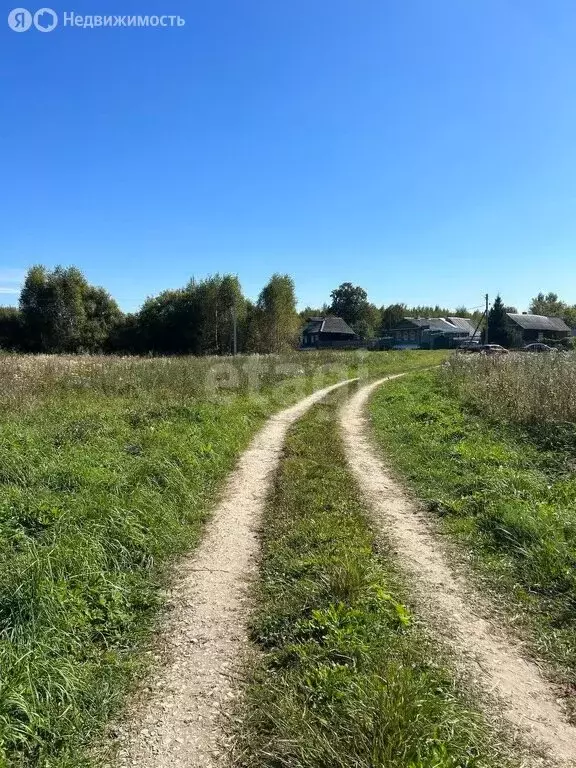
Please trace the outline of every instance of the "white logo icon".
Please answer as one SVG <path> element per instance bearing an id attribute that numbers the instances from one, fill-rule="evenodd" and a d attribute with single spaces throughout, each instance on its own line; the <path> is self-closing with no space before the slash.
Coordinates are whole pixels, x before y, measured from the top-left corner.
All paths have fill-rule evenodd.
<path id="1" fill-rule="evenodd" d="M 32 22 L 32 14 L 27 9 L 21 8 L 16 8 L 11 11 L 8 16 L 8 24 L 11 29 L 16 32 L 24 32 L 30 29 Z"/>
<path id="2" fill-rule="evenodd" d="M 24 32 L 29 30 L 33 23 L 37 30 L 41 32 L 50 32 L 54 30 L 58 24 L 58 15 L 52 8 L 42 8 L 33 15 L 30 11 L 24 8 L 16 8 L 11 11 L 8 16 L 8 24 L 11 29 L 16 32 Z"/>
<path id="3" fill-rule="evenodd" d="M 34 24 L 37 29 L 42 32 L 50 32 L 54 30 L 58 23 L 58 17 L 55 11 L 49 8 L 42 8 L 35 13 L 34 18 Z"/>

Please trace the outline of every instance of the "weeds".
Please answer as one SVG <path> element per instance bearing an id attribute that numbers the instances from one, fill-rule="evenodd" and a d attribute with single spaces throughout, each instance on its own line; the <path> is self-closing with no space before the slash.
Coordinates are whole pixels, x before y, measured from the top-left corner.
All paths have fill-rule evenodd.
<path id="1" fill-rule="evenodd" d="M 476 768 L 509 764 L 497 755 L 481 723 L 463 703 L 452 678 L 400 599 L 396 576 L 375 552 L 373 537 L 354 482 L 349 473 L 338 434 L 334 400 L 313 408 L 290 432 L 275 489 L 268 506 L 264 527 L 264 556 L 251 637 L 265 653 L 252 676 L 247 702 L 248 716 L 236 763 L 246 768 L 396 768 Z"/>
<path id="2" fill-rule="evenodd" d="M 574 424 L 533 423 L 536 418 L 546 422 L 551 416 L 550 409 L 533 410 L 513 405 L 513 392 L 531 391 L 525 382 L 513 380 L 528 371 L 542 384 L 546 375 L 555 380 L 559 370 L 571 370 L 569 361 L 527 362 L 525 357 L 520 361 L 457 363 L 441 373 L 426 373 L 391 383 L 376 394 L 371 409 L 375 434 L 389 458 L 437 517 L 442 531 L 456 537 L 475 557 L 474 561 L 488 585 L 508 602 L 508 617 L 520 628 L 526 631 L 536 652 L 553 662 L 559 679 L 570 685 L 576 684 L 576 496 Z M 469 377 L 475 371 L 490 380 L 479 380 L 477 393 L 471 394 Z M 498 381 L 503 398 L 498 402 L 488 394 Z M 528 412 L 531 416 L 530 424 L 517 424 Z M 510 420 L 494 419 L 505 412 L 511 415 Z M 554 412 L 563 418 L 571 412 L 558 409 Z M 548 364 L 552 373 L 545 373 Z"/>
<path id="3" fill-rule="evenodd" d="M 576 353 L 539 354 L 515 353 L 502 358 L 479 355 L 453 355 L 445 369 L 444 382 L 449 389 L 457 394 L 465 404 L 476 409 L 487 417 L 525 425 L 540 425 L 576 422 Z"/>
<path id="4" fill-rule="evenodd" d="M 85 748 L 120 705 L 126 688 L 142 670 L 141 650 L 159 609 L 159 589 L 171 558 L 194 548 L 223 480 L 249 439 L 270 413 L 321 386 L 351 375 L 368 375 L 430 364 L 437 359 L 424 354 L 373 354 L 364 359 L 354 354 L 309 354 L 278 358 L 198 359 L 148 359 L 0 356 L 0 725 L 0 765 L 13 767 L 78 768 L 86 763 Z"/>

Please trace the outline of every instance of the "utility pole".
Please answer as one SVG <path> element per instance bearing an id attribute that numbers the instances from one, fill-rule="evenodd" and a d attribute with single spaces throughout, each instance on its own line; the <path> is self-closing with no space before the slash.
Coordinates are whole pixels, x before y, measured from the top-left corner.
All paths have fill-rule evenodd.
<path id="1" fill-rule="evenodd" d="M 236 304 L 234 303 L 232 307 L 233 331 L 233 355 L 237 357 L 237 315 Z"/>
<path id="2" fill-rule="evenodd" d="M 485 311 L 486 323 L 485 338 L 484 343 L 487 344 L 489 343 L 488 317 L 489 313 L 489 296 L 487 293 L 485 296 L 486 307 Z"/>

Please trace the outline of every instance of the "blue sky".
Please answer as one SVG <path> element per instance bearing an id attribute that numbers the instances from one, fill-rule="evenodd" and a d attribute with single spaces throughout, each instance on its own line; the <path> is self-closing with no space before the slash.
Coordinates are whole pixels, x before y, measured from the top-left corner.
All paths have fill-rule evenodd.
<path id="1" fill-rule="evenodd" d="M 292 273 L 301 305 L 322 303 L 341 281 L 360 283 L 377 304 L 396 302 L 479 306 L 486 291 L 522 308 L 538 290 L 554 290 L 574 304 L 576 295 L 576 3 L 571 0 L 163 0 L 84 2 L 51 6 L 60 14 L 181 14 L 185 27 L 161 29 L 121 28 L 12 32 L 3 18 L 0 30 L 1 95 L 0 196 L 0 303 L 14 303 L 23 271 L 32 263 L 78 265 L 92 282 L 105 286 L 126 310 L 136 309 L 147 296 L 217 271 L 238 273 L 247 294 L 253 298 L 273 271 Z"/>

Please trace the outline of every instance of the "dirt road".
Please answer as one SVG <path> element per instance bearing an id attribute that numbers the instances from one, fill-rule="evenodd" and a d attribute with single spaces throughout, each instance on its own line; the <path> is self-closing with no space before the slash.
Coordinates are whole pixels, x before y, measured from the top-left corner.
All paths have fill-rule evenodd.
<path id="1" fill-rule="evenodd" d="M 344 382 L 317 392 L 294 406 L 272 417 L 255 438 L 228 480 L 222 499 L 209 524 L 204 538 L 196 552 L 180 564 L 175 575 L 166 623 L 161 639 L 163 664 L 121 731 L 118 765 L 124 768 L 215 768 L 225 763 L 226 714 L 237 691 L 235 675 L 247 642 L 246 621 L 248 613 L 245 604 L 247 585 L 257 568 L 258 542 L 258 526 L 273 475 L 278 465 L 286 433 L 291 424 L 330 392 L 349 383 Z"/>
<path id="2" fill-rule="evenodd" d="M 369 397 L 384 382 L 396 377 L 390 377 L 364 387 L 352 396 L 342 411 L 341 425 L 348 461 L 383 534 L 395 547 L 400 565 L 406 571 L 419 613 L 455 650 L 465 665 L 473 671 L 473 678 L 484 690 L 501 698 L 503 715 L 515 731 L 521 732 L 535 747 L 544 751 L 553 766 L 576 766 L 576 729 L 568 723 L 559 699 L 536 665 L 522 656 L 517 645 L 489 620 L 490 609 L 463 576 L 455 573 L 448 564 L 442 544 L 434 534 L 425 516 L 409 498 L 384 465 L 370 439 L 365 411 Z M 527 756 L 528 764 L 539 764 L 537 757 Z"/>

